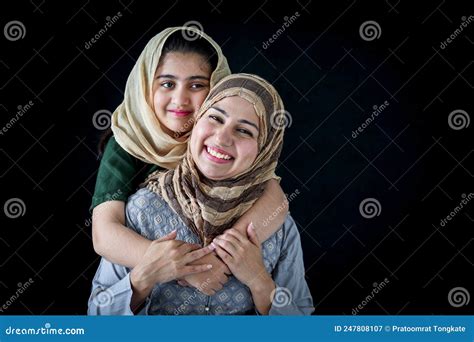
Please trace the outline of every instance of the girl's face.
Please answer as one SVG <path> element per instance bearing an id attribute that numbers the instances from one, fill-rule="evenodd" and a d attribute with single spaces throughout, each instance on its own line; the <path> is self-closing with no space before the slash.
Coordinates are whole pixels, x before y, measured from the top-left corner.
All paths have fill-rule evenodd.
<path id="1" fill-rule="evenodd" d="M 168 52 L 159 65 L 156 71 L 153 83 L 153 107 L 164 131 L 172 137 L 177 138 L 192 129 L 194 113 L 199 109 L 210 89 L 210 78 L 212 71 L 210 65 L 201 55 L 194 53 L 188 53 Z"/>
<path id="2" fill-rule="evenodd" d="M 203 114 L 196 124 L 192 132 L 190 143 L 191 154 L 196 165 L 205 177 L 214 180 L 229 179 L 248 169 L 256 159 L 258 152 L 259 121 L 252 104 L 237 95 L 223 99 L 217 102 Z"/>

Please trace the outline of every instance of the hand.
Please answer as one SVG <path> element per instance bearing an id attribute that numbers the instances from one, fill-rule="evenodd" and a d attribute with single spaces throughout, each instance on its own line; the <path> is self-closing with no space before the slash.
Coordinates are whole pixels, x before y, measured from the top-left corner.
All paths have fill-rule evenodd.
<path id="1" fill-rule="evenodd" d="M 251 290 L 261 286 L 263 282 L 268 282 L 269 276 L 264 266 L 260 242 L 251 222 L 247 228 L 247 237 L 235 229 L 229 229 L 223 234 L 214 239 L 213 244 L 215 244 L 217 254 L 225 263 L 236 278 L 244 284 L 248 286 Z"/>
<path id="2" fill-rule="evenodd" d="M 165 283 L 175 279 L 181 278 L 187 275 L 207 271 L 212 268 L 212 264 L 187 265 L 190 263 L 212 252 L 213 246 L 208 246 L 201 249 L 199 245 L 186 243 L 182 241 L 175 240 L 177 233 L 174 231 L 169 234 L 157 240 L 153 241 L 137 266 L 132 271 L 130 275 L 130 280 L 133 288 L 141 293 L 148 292 L 158 283 Z"/>
<path id="3" fill-rule="evenodd" d="M 204 272 L 188 275 L 184 277 L 184 281 L 190 285 L 196 288 L 206 295 L 210 296 L 214 295 L 217 291 L 221 290 L 223 286 L 228 280 L 227 275 L 231 273 L 229 269 L 226 264 L 221 261 L 217 256 L 211 253 L 191 263 L 210 264 L 213 266 L 211 270 Z"/>

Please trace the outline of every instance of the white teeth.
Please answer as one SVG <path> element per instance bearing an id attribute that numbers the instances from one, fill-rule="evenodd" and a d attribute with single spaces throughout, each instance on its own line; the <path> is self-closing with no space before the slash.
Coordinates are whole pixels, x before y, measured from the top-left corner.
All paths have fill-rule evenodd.
<path id="1" fill-rule="evenodd" d="M 212 149 L 208 146 L 207 147 L 207 152 L 213 156 L 218 157 L 216 158 L 227 160 L 231 159 L 231 156 L 225 155 L 218 152 Z"/>

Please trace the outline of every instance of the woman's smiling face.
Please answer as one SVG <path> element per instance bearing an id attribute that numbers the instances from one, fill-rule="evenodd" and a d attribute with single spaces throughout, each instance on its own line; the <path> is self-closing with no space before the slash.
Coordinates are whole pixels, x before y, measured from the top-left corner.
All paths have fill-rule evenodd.
<path id="1" fill-rule="evenodd" d="M 171 52 L 166 54 L 160 63 L 156 71 L 153 83 L 153 107 L 164 131 L 169 135 L 176 138 L 192 129 L 194 113 L 199 109 L 210 90 L 211 65 L 202 56 L 196 53 L 189 53 Z"/>
<path id="2" fill-rule="evenodd" d="M 196 165 L 204 176 L 213 180 L 222 180 L 232 178 L 250 168 L 257 156 L 258 152 L 259 121 L 253 105 L 242 97 L 232 96 L 220 100 L 207 110 L 197 122 L 192 132 L 190 143 L 191 154 Z"/>

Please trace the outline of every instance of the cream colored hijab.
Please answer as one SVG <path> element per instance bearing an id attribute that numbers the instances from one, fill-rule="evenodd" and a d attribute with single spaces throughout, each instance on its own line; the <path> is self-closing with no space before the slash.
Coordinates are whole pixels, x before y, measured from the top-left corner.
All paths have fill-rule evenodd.
<path id="1" fill-rule="evenodd" d="M 203 32 L 193 27 L 172 27 L 164 30 L 150 40 L 144 49 L 131 72 L 127 81 L 123 102 L 117 108 L 112 116 L 111 127 L 117 142 L 125 151 L 144 162 L 157 165 L 163 168 L 172 169 L 182 160 L 185 154 L 190 134 L 189 132 L 179 141 L 165 133 L 153 109 L 153 94 L 152 94 L 154 75 L 159 64 L 163 46 L 170 35 L 178 31 L 182 31 L 184 37 L 198 35 L 207 40 L 215 50 L 218 57 L 217 66 L 211 75 L 210 84 L 211 88 L 224 77 L 231 73 L 226 59 L 217 43 Z"/>

